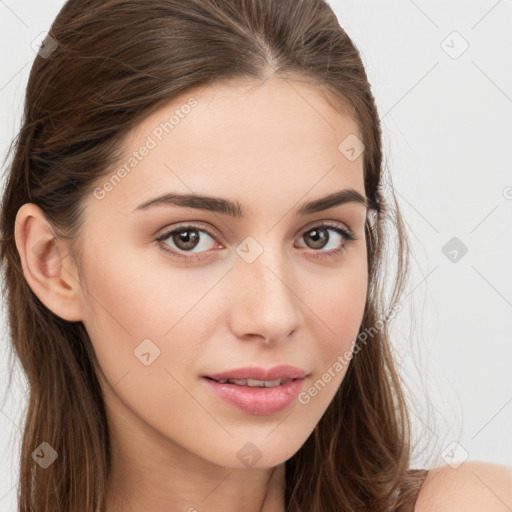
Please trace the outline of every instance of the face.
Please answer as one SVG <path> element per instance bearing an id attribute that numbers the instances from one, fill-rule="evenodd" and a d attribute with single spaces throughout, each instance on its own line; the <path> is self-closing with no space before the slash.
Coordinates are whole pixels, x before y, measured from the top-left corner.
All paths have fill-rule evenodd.
<path id="1" fill-rule="evenodd" d="M 357 201 L 326 205 L 322 210 L 301 212 L 303 205 L 347 188 L 365 196 L 362 157 L 348 158 L 338 147 L 347 136 L 362 138 L 354 120 L 332 108 L 314 86 L 272 77 L 260 85 L 216 85 L 188 92 L 144 120 L 128 137 L 126 158 L 104 179 L 86 203 L 81 306 L 83 322 L 91 338 L 99 362 L 109 418 L 116 438 L 140 452 L 140 457 L 163 456 L 235 468 L 276 466 L 291 457 L 304 443 L 331 402 L 346 373 L 348 358 L 362 320 L 367 290 L 367 259 L 365 237 L 366 206 Z M 238 406 L 220 396 L 205 376 L 244 367 L 269 369 L 279 365 L 290 365 L 304 371 L 307 377 L 298 381 L 293 399 L 280 410 L 264 388 L 255 392 L 270 407 L 265 411 L 244 394 Z M 205 203 L 161 202 L 138 207 L 165 194 L 206 196 L 220 199 L 203 210 Z M 223 200 L 240 206 L 240 216 L 219 207 Z M 253 388 L 243 387 L 242 394 Z"/>

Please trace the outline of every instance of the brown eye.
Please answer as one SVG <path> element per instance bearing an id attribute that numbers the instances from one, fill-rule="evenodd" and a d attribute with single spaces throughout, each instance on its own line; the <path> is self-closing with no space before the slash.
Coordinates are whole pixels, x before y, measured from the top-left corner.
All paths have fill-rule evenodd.
<path id="1" fill-rule="evenodd" d="M 304 238 L 308 243 L 310 247 L 316 249 L 320 249 L 324 248 L 329 241 L 328 229 L 324 228 L 315 228 L 308 231 Z"/>
<path id="2" fill-rule="evenodd" d="M 155 240 L 161 245 L 163 250 L 178 258 L 188 261 L 195 260 L 202 260 L 211 256 L 215 252 L 208 249 L 212 246 L 223 247 L 215 241 L 215 235 L 206 229 L 190 225 L 185 225 L 169 230 Z M 305 231 L 301 239 L 304 239 L 308 248 L 312 249 L 312 257 L 317 259 L 338 257 L 347 249 L 350 242 L 356 239 L 355 235 L 349 230 L 336 225 L 322 224 Z M 323 250 L 330 245 L 334 246 L 328 250 Z"/>
<path id="3" fill-rule="evenodd" d="M 314 249 L 312 255 L 315 259 L 324 258 L 331 258 L 340 257 L 343 252 L 348 249 L 349 244 L 354 240 L 356 240 L 356 236 L 349 230 L 336 225 L 324 224 L 314 227 L 306 231 L 302 237 L 308 247 Z M 333 246 L 328 250 L 323 250 L 329 245 Z M 331 236 L 330 232 L 335 234 Z"/>
<path id="4" fill-rule="evenodd" d="M 211 241 L 215 242 L 214 235 L 203 229 L 193 226 L 182 226 L 168 231 L 156 239 L 165 251 L 173 255 L 188 260 L 207 257 L 212 253 L 208 249 L 215 244 Z M 198 251 L 194 251 L 197 247 Z"/>
<path id="5" fill-rule="evenodd" d="M 172 240 L 175 244 L 180 250 L 188 251 L 195 248 L 198 244 L 199 240 L 198 230 L 193 230 L 188 229 L 184 230 L 176 231 L 171 234 Z"/>

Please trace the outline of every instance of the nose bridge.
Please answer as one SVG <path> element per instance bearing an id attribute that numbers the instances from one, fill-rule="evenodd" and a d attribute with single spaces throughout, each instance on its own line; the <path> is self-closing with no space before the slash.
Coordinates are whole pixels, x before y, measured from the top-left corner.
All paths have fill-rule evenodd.
<path id="1" fill-rule="evenodd" d="M 266 235 L 261 243 L 252 237 L 246 238 L 237 248 L 238 257 L 235 264 L 234 280 L 236 291 L 234 296 L 239 298 L 234 301 L 233 308 L 234 314 L 233 318 L 239 335 L 250 334 L 260 334 L 268 338 L 279 338 L 287 335 L 297 327 L 300 317 L 299 300 L 294 292 L 294 271 L 280 242 L 279 236 Z"/>

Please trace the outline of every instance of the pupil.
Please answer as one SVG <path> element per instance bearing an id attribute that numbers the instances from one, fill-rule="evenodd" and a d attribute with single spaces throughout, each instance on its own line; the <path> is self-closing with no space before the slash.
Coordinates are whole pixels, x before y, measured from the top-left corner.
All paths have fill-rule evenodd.
<path id="1" fill-rule="evenodd" d="M 313 244 L 317 244 L 313 247 L 318 248 L 322 248 L 325 244 L 327 241 L 327 236 L 324 229 L 321 230 L 317 229 L 313 229 L 315 230 L 310 231 L 309 237 L 313 243 Z"/>
<path id="2" fill-rule="evenodd" d="M 186 230 L 175 233 L 175 237 L 174 241 L 180 248 L 184 250 L 194 248 L 197 244 L 198 240 L 198 236 L 196 232 L 192 230 Z"/>

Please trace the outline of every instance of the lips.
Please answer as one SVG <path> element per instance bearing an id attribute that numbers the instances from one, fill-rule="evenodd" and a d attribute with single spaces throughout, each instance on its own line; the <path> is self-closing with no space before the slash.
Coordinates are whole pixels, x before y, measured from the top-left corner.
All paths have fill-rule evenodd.
<path id="1" fill-rule="evenodd" d="M 238 381 L 249 381 L 249 386 L 251 381 L 260 381 L 269 382 L 281 380 L 282 381 L 287 381 L 295 379 L 301 379 L 307 376 L 307 372 L 299 368 L 288 365 L 280 365 L 269 369 L 265 369 L 260 367 L 247 367 L 206 375 L 204 377 L 219 381 L 237 380 Z"/>
<path id="2" fill-rule="evenodd" d="M 258 387 L 274 387 L 282 385 L 294 379 L 278 379 L 271 381 L 267 380 L 245 379 L 210 379 L 217 381 L 215 382 L 234 384 L 239 386 Z"/>
<path id="3" fill-rule="evenodd" d="M 229 383 L 221 383 L 209 377 L 203 377 L 202 380 L 207 390 L 223 400 L 230 405 L 248 414 L 257 415 L 271 415 L 279 412 L 287 408 L 293 403 L 300 392 L 306 379 L 304 378 L 296 378 L 289 380 L 284 384 L 272 387 L 254 387 L 243 385 L 237 385 Z"/>

